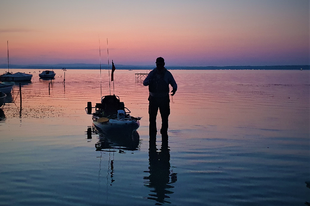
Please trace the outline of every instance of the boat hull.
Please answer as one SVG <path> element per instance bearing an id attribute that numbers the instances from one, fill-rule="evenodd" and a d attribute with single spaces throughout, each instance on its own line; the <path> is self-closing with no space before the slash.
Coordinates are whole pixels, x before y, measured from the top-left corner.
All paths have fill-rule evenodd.
<path id="1" fill-rule="evenodd" d="M 110 119 L 109 121 L 105 122 L 100 122 L 96 120 L 93 121 L 93 125 L 101 132 L 106 135 L 115 134 L 113 133 L 124 134 L 130 134 L 138 129 L 140 124 L 138 120 L 126 120 Z"/>
<path id="2" fill-rule="evenodd" d="M 45 75 L 40 75 L 38 76 L 42 79 L 54 79 L 55 75 L 47 75 L 49 76 Z"/>
<path id="3" fill-rule="evenodd" d="M 56 74 L 52 71 L 43 71 L 43 72 L 39 74 L 39 77 L 42 79 L 54 79 L 54 78 Z"/>
<path id="4" fill-rule="evenodd" d="M 0 92 L 2 92 L 6 94 L 7 94 L 11 93 L 12 89 L 12 88 L 14 84 L 8 83 L 0 82 Z"/>

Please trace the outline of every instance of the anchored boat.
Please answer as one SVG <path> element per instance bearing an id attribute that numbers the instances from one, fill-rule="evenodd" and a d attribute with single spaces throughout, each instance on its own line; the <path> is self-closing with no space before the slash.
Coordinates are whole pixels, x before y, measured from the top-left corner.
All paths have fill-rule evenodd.
<path id="1" fill-rule="evenodd" d="M 6 73 L 0 76 L 0 80 L 2 81 L 6 81 L 21 82 L 30 82 L 32 77 L 32 74 L 28 74 L 20 72 L 14 73 L 6 72 Z"/>
<path id="2" fill-rule="evenodd" d="M 54 78 L 56 74 L 54 71 L 46 70 L 44 71 L 39 74 L 39 77 L 42 79 L 49 79 L 47 80 L 51 79 L 55 79 Z"/>
<path id="3" fill-rule="evenodd" d="M 7 55 L 8 67 L 8 71 L 0 76 L 0 80 L 3 81 L 8 82 L 6 81 L 12 82 L 10 81 L 17 82 L 30 82 L 32 77 L 32 74 L 28 74 L 20 72 L 15 73 L 11 73 L 9 70 L 9 55 L 8 40 L 7 42 Z"/>
<path id="4" fill-rule="evenodd" d="M 96 103 L 95 107 L 92 107 L 92 103 L 90 102 L 87 103 L 87 107 L 85 109 L 87 110 L 87 114 L 92 114 L 93 126 L 94 124 L 95 128 L 106 135 L 118 133 L 119 134 L 130 134 L 138 129 L 140 125 L 139 120 L 142 118 L 138 117 L 134 117 L 130 115 L 131 111 L 125 107 L 123 102 L 121 102 L 119 97 L 115 95 L 106 95 L 101 98 L 101 103 Z M 92 111 L 94 108 L 96 112 L 92 113 Z"/>

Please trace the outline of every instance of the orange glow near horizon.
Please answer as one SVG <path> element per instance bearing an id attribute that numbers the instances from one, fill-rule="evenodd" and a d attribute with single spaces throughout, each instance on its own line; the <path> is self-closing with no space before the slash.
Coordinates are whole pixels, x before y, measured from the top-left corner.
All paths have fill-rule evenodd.
<path id="1" fill-rule="evenodd" d="M 114 59 L 123 64 L 151 65 L 157 56 L 164 56 L 173 65 L 201 66 L 236 65 L 309 64 L 309 27 L 308 4 L 307 0 L 301 0 L 297 3 L 276 0 L 272 2 L 265 1 L 255 2 L 232 3 L 227 0 L 220 2 L 194 2 L 186 1 L 149 3 L 136 1 L 129 3 L 124 1 L 118 2 L 79 2 L 74 5 L 66 2 L 56 0 L 52 3 L 45 1 L 14 4 L 15 0 L 1 3 L 1 15 L 5 16 L 7 20 L 0 23 L 0 32 L 1 36 L 0 47 L 0 64 L 4 64 L 6 60 L 6 41 L 9 40 L 12 62 L 16 64 L 63 63 L 98 63 L 99 55 L 99 39 L 102 52 L 102 59 L 107 59 L 106 51 L 107 47 L 106 39 L 109 38 L 110 59 Z"/>

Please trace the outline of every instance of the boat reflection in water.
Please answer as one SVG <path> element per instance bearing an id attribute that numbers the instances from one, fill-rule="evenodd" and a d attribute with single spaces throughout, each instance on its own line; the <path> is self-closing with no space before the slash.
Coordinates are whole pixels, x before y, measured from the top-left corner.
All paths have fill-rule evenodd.
<path id="1" fill-rule="evenodd" d="M 116 131 L 112 131 L 108 133 L 104 133 L 94 127 L 93 126 L 93 131 L 99 135 L 99 140 L 95 145 L 97 151 L 100 151 L 106 149 L 112 149 L 129 150 L 134 151 L 132 150 L 137 150 L 139 147 L 140 142 L 140 138 L 139 133 L 135 130 L 131 132 Z M 88 129 L 88 138 L 89 140 L 91 138 L 89 134 L 90 134 Z"/>
<path id="2" fill-rule="evenodd" d="M 91 139 L 91 134 L 94 132 L 99 135 L 99 141 L 95 144 L 96 150 L 100 152 L 100 157 L 99 155 L 100 161 L 100 167 L 98 175 L 99 183 L 100 186 L 101 174 L 101 172 L 99 172 L 103 169 L 101 167 L 102 156 L 106 151 L 108 154 L 108 163 L 107 172 L 108 176 L 106 176 L 107 180 L 110 182 L 109 184 L 111 187 L 114 181 L 115 181 L 114 176 L 114 153 L 118 151 L 120 153 L 125 153 L 124 150 L 128 150 L 133 151 L 139 149 L 140 137 L 137 131 L 135 129 L 133 132 L 127 133 L 123 133 L 119 131 L 118 133 L 111 133 L 107 134 L 102 132 L 102 131 L 97 130 L 93 125 L 93 128 L 89 127 L 87 131 L 87 139 Z"/>
<path id="3" fill-rule="evenodd" d="M 175 187 L 171 185 L 177 181 L 177 174 L 172 172 L 170 169 L 170 151 L 168 145 L 168 138 L 165 138 L 162 143 L 162 146 L 160 150 L 157 150 L 155 141 L 149 141 L 149 176 L 145 176 L 144 179 L 147 180 L 144 185 L 149 188 L 153 188 L 147 199 L 155 200 L 159 205 L 166 203 L 172 203 L 164 199 L 170 198 L 169 194 L 170 195 L 174 193 L 170 190 Z"/>

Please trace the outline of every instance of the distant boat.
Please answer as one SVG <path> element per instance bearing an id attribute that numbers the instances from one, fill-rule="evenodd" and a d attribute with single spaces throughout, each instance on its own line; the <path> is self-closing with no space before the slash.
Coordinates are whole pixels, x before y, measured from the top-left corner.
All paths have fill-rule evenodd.
<path id="1" fill-rule="evenodd" d="M 8 95 L 4 94 L 6 93 L 0 92 L 0 108 L 3 104 L 4 106 L 6 96 Z"/>
<path id="2" fill-rule="evenodd" d="M 5 81 L 22 82 L 27 82 L 31 81 L 32 75 L 33 74 L 28 74 L 19 72 L 15 73 L 11 73 L 9 70 L 9 55 L 8 40 L 7 43 L 7 53 L 8 67 L 8 71 L 6 73 L 1 75 L 0 78 L 1 81 Z"/>
<path id="3" fill-rule="evenodd" d="M 43 72 L 39 74 L 39 77 L 42 79 L 54 79 L 54 78 L 56 74 L 54 71 L 46 70 L 44 71 Z"/>
<path id="4" fill-rule="evenodd" d="M 10 81 L 17 82 L 30 82 L 32 77 L 32 74 L 28 74 L 20 72 L 14 73 L 6 72 L 6 73 L 0 76 L 0 80 L 2 81 L 6 81 L 6 82 Z"/>
<path id="5" fill-rule="evenodd" d="M 12 93 L 11 92 L 13 85 L 14 87 L 14 82 L 0 82 L 0 92 L 2 92 L 6 94 Z"/>

